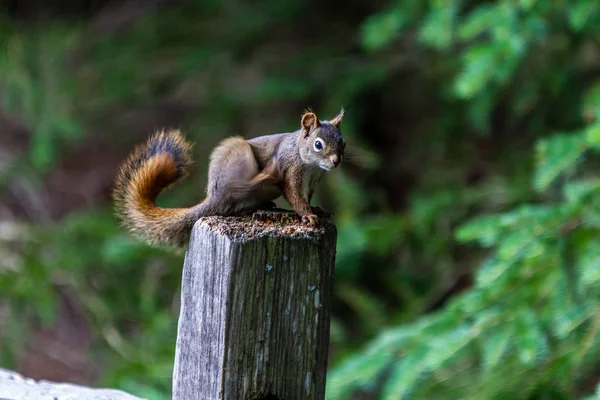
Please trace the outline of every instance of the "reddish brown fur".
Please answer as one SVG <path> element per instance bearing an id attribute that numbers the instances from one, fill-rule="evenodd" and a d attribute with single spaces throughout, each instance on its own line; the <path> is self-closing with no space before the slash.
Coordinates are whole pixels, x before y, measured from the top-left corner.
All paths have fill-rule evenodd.
<path id="1" fill-rule="evenodd" d="M 186 235 L 179 234 L 174 237 L 170 237 L 173 233 L 172 225 L 181 225 L 190 219 L 191 209 L 168 209 L 157 207 L 155 201 L 159 194 L 187 177 L 188 169 L 191 164 L 190 152 L 192 147 L 183 137 L 178 130 L 168 132 L 156 132 L 145 144 L 137 146 L 121 167 L 117 175 L 113 197 L 115 201 L 116 211 L 124 226 L 136 236 L 144 239 L 153 244 L 163 243 L 172 244 L 186 239 Z M 180 159 L 176 160 L 174 154 L 162 151 L 149 157 L 149 152 L 160 142 L 171 142 Z M 180 167 L 178 171 L 178 160 Z"/>
<path id="2" fill-rule="evenodd" d="M 332 125 L 339 129 L 340 126 L 344 115 L 344 109 L 342 108 L 341 110 L 335 118 L 329 121 Z"/>

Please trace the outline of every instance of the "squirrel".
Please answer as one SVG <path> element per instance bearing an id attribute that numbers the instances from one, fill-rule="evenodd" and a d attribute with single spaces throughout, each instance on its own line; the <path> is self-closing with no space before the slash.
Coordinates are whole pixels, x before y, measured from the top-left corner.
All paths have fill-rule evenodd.
<path id="1" fill-rule="evenodd" d="M 212 151 L 209 162 L 206 198 L 197 205 L 187 208 L 162 208 L 157 206 L 155 201 L 159 194 L 186 178 L 189 174 L 192 146 L 178 130 L 164 130 L 155 132 L 144 144 L 138 145 L 121 166 L 117 175 L 113 192 L 116 215 L 132 235 L 152 245 L 183 246 L 189 239 L 192 227 L 199 218 L 207 216 L 239 216 L 248 215 L 260 209 L 274 208 L 273 200 L 283 195 L 304 223 L 310 226 L 319 226 L 319 218 L 331 215 L 328 211 L 310 205 L 314 190 L 325 172 L 337 167 L 342 162 L 346 145 L 340 130 L 344 109 L 333 119 L 321 122 L 309 108 L 302 116 L 300 129 L 294 132 L 265 135 L 247 140 L 239 135 L 225 139 Z"/>

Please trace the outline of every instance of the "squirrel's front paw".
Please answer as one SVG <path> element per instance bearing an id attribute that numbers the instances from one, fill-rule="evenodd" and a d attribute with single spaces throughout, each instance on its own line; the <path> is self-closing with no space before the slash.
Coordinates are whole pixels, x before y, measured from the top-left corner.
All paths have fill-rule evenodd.
<path id="1" fill-rule="evenodd" d="M 302 222 L 310 226 L 314 227 L 318 225 L 319 224 L 319 220 L 317 216 L 318 215 L 311 214 L 307 214 L 309 215 L 304 215 L 302 218 Z"/>
<path id="2" fill-rule="evenodd" d="M 322 208 L 318 206 L 316 207 L 311 207 L 313 213 L 318 216 L 321 217 L 328 217 L 332 215 L 333 214 L 329 211 L 325 210 Z"/>

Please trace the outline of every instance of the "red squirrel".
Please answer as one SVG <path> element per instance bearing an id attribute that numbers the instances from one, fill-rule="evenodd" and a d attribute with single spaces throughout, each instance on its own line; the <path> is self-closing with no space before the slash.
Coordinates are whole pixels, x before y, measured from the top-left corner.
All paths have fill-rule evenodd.
<path id="1" fill-rule="evenodd" d="M 192 145 L 186 141 L 178 130 L 162 131 L 156 133 L 134 150 L 122 165 L 117 175 L 113 195 L 117 215 L 127 229 L 135 236 L 151 244 L 181 246 L 188 241 L 192 227 L 199 218 L 206 216 L 240 216 L 250 214 L 265 206 L 282 195 L 307 225 L 314 226 L 319 225 L 319 216 L 329 216 L 329 212 L 310 205 L 314 190 L 325 172 L 337 167 L 342 162 L 346 145 L 339 128 L 345 112 L 343 108 L 336 117 L 327 121 L 320 121 L 314 112 L 308 111 L 302 115 L 300 129 L 294 132 L 266 135 L 247 140 L 241 137 L 233 137 L 223 140 L 213 151 L 210 157 L 206 198 L 197 205 L 187 208 L 161 208 L 154 203 L 159 194 L 188 176 L 191 159 Z"/>

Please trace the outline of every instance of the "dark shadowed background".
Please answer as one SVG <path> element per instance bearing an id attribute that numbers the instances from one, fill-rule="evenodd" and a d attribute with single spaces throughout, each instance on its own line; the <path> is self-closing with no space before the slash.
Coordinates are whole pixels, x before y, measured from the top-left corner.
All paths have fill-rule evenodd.
<path id="1" fill-rule="evenodd" d="M 347 111 L 341 128 L 349 147 L 343 166 L 328 174 L 313 202 L 333 211 L 339 234 L 327 396 L 331 399 L 593 399 L 600 376 L 600 121 L 600 3 L 594 0 L 410 1 L 201 0 L 191 1 L 67 1 L 15 0 L 0 2 L 0 366 L 36 378 L 115 387 L 152 400 L 169 399 L 183 255 L 147 247 L 122 230 L 113 216 L 110 195 L 116 170 L 131 149 L 159 127 L 181 128 L 195 144 L 193 176 L 160 198 L 162 206 L 188 206 L 203 199 L 208 155 L 219 140 L 232 135 L 255 136 L 298 129 L 302 111 L 310 105 L 322 119 L 333 118 L 343 105 Z"/>

